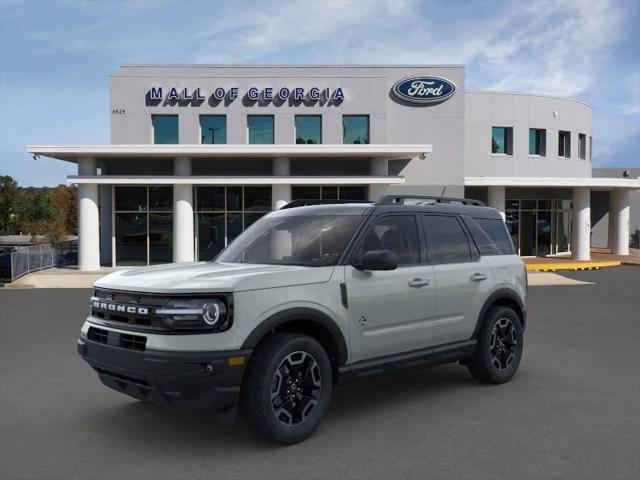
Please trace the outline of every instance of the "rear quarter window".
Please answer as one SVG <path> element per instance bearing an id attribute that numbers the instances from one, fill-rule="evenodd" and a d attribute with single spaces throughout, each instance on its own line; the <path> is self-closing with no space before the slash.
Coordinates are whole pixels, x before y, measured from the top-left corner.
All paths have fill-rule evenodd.
<path id="1" fill-rule="evenodd" d="M 471 233 L 480 251 L 481 255 L 510 255 L 514 254 L 514 250 L 510 236 L 509 236 L 504 223 L 501 219 L 465 219 Z"/>

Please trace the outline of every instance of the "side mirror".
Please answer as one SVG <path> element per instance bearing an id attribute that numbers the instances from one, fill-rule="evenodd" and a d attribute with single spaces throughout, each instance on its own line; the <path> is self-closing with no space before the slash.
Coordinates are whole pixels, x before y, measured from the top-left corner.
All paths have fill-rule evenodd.
<path id="1" fill-rule="evenodd" d="M 396 254 L 389 250 L 372 250 L 365 252 L 361 259 L 360 259 L 353 264 L 353 267 L 359 270 L 395 270 L 398 266 L 398 259 Z"/>

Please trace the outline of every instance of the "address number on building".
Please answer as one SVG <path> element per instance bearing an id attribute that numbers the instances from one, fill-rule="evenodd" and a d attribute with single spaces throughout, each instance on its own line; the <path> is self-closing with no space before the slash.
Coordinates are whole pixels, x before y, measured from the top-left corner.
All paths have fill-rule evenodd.
<path id="1" fill-rule="evenodd" d="M 113 115 L 124 115 L 125 113 L 125 109 L 113 109 L 112 112 Z"/>

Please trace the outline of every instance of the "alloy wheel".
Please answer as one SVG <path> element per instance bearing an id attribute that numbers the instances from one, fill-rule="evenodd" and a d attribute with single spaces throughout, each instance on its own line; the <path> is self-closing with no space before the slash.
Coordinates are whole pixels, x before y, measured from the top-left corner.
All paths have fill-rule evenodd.
<path id="1" fill-rule="evenodd" d="M 490 340 L 490 349 L 491 361 L 495 368 L 499 370 L 504 370 L 510 367 L 516 357 L 517 350 L 518 346 L 517 331 L 515 326 L 511 319 L 502 316 L 495 324 L 492 330 Z"/>
<path id="2" fill-rule="evenodd" d="M 308 352 L 296 351 L 284 358 L 276 370 L 271 387 L 271 403 L 276 419 L 290 426 L 299 424 L 304 422 L 314 410 L 318 404 L 322 387 L 320 369 L 316 359 Z"/>

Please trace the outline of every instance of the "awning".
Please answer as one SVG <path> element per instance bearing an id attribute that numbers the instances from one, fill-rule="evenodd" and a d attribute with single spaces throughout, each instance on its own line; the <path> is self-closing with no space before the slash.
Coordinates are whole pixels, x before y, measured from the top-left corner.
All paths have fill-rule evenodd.
<path id="1" fill-rule="evenodd" d="M 619 188 L 634 189 L 640 189 L 640 178 L 621 178 L 587 177 L 464 177 L 464 185 L 469 187 L 476 186 L 494 186 L 517 187 L 538 187 L 542 188 L 549 187 L 564 188 L 587 187 L 597 190 L 607 190 Z"/>
<path id="2" fill-rule="evenodd" d="M 78 158 L 89 157 L 100 159 L 108 158 L 143 159 L 186 157 L 195 158 L 262 158 L 269 159 L 278 157 L 299 158 L 320 158 L 324 157 L 404 159 L 422 156 L 432 152 L 432 144 L 327 144 L 311 145 L 285 144 L 269 145 L 221 144 L 213 145 L 187 144 L 167 145 L 133 144 L 131 145 L 29 145 L 26 150 L 32 154 L 77 163 Z"/>
<path id="3" fill-rule="evenodd" d="M 121 185 L 162 185 L 185 184 L 210 185 L 271 185 L 275 184 L 298 185 L 371 185 L 376 184 L 381 185 L 404 184 L 406 179 L 402 176 L 265 176 L 145 176 L 130 175 L 126 176 L 112 175 L 80 176 L 72 175 L 67 177 L 67 182 L 74 184 L 98 184 Z"/>

